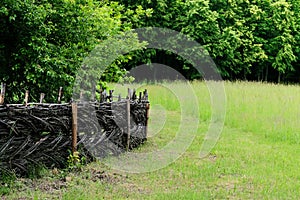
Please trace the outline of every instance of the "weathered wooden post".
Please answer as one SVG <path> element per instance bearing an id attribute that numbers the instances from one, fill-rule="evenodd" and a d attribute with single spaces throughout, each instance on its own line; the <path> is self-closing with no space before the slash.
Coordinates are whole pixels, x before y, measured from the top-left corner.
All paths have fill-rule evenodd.
<path id="1" fill-rule="evenodd" d="M 29 90 L 27 90 L 26 89 L 24 103 L 26 107 L 28 104 L 29 94 Z"/>
<path id="2" fill-rule="evenodd" d="M 60 105 L 62 96 L 62 91 L 63 87 L 61 87 L 59 88 L 58 97 L 58 102 Z"/>
<path id="3" fill-rule="evenodd" d="M 91 96 L 91 100 L 92 102 L 95 101 L 96 93 L 96 87 L 93 83 L 92 87 Z"/>
<path id="4" fill-rule="evenodd" d="M 146 128 L 145 133 L 145 138 L 147 138 L 148 134 L 148 124 L 149 114 L 150 104 L 148 100 L 148 93 L 147 89 L 145 89 L 144 94 L 144 99 L 146 102 L 146 120 L 145 124 Z"/>
<path id="5" fill-rule="evenodd" d="M 128 94 L 126 104 L 127 102 L 126 108 L 127 106 L 127 139 L 126 150 L 129 151 L 130 143 L 130 103 L 131 95 L 131 91 L 128 87 Z"/>
<path id="6" fill-rule="evenodd" d="M 45 95 L 46 94 L 42 93 L 40 95 L 40 104 L 42 104 L 44 99 Z"/>
<path id="7" fill-rule="evenodd" d="M 147 139 L 148 135 L 148 126 L 149 114 L 150 104 L 148 103 L 146 103 L 146 118 L 145 127 L 146 125 L 145 130 L 145 139 Z"/>
<path id="8" fill-rule="evenodd" d="M 6 84 L 5 83 L 1 83 L 1 87 L 0 100 L 0 105 L 2 105 L 4 103 L 5 95 Z"/>
<path id="9" fill-rule="evenodd" d="M 113 94 L 114 90 L 109 90 L 109 101 L 112 102 L 113 102 Z"/>
<path id="10" fill-rule="evenodd" d="M 74 154 L 77 150 L 77 132 L 78 128 L 77 117 L 78 110 L 77 105 L 74 101 L 71 105 L 72 105 L 72 153 Z"/>
<path id="11" fill-rule="evenodd" d="M 146 88 L 143 93 L 143 99 L 146 101 L 148 101 L 148 92 Z"/>
<path id="12" fill-rule="evenodd" d="M 142 100 L 142 92 L 139 92 L 139 102 L 143 101 Z"/>
<path id="13" fill-rule="evenodd" d="M 100 103 L 106 102 L 107 97 L 106 90 L 103 90 L 101 94 L 100 101 Z"/>
<path id="14" fill-rule="evenodd" d="M 80 94 L 80 98 L 79 96 L 80 100 L 79 98 L 80 103 L 83 102 L 84 98 L 83 100 L 83 91 L 81 89 Z"/>

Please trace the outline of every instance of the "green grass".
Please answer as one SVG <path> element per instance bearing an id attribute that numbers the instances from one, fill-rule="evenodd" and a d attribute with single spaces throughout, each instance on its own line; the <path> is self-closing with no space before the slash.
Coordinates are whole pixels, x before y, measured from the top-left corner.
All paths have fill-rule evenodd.
<path id="1" fill-rule="evenodd" d="M 19 179 L 16 184 L 4 198 L 8 199 L 26 198 L 33 199 L 298 199 L 300 195 L 300 174 L 299 170 L 300 156 L 300 105 L 300 87 L 293 85 L 278 85 L 261 83 L 241 82 L 234 83 L 224 82 L 227 99 L 225 124 L 220 139 L 209 155 L 203 159 L 199 159 L 199 151 L 209 126 L 212 112 L 209 93 L 204 82 L 192 82 L 191 86 L 195 92 L 199 109 L 196 114 L 195 102 L 188 98 L 175 99 L 174 89 L 187 98 L 186 84 L 178 83 L 164 83 L 165 87 L 154 85 L 147 85 L 151 104 L 151 115 L 149 131 L 150 138 L 146 144 L 136 150 L 136 153 L 154 151 L 163 147 L 176 137 L 181 123 L 191 124 L 195 118 L 199 123 L 195 138 L 185 153 L 179 158 L 166 167 L 153 172 L 138 174 L 133 174 L 117 171 L 99 162 L 92 163 L 84 167 L 78 172 L 67 173 L 62 176 L 50 171 L 44 178 L 31 180 L 27 179 Z M 184 114 L 189 116 L 181 120 L 180 105 L 185 108 Z M 118 89 L 124 88 L 121 93 L 125 93 L 128 86 L 114 86 Z"/>

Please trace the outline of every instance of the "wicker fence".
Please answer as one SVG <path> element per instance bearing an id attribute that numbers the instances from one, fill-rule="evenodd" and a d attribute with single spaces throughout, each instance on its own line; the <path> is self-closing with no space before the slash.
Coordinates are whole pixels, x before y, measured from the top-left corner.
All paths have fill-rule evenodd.
<path id="1" fill-rule="evenodd" d="M 81 155 L 88 158 L 103 157 L 107 155 L 117 155 L 140 145 L 147 139 L 147 123 L 149 112 L 149 108 L 148 95 L 146 90 L 137 96 L 134 90 L 129 90 L 127 98 L 115 97 L 116 101 L 113 101 L 113 91 L 110 91 L 107 96 L 106 91 L 101 92 L 101 97 L 98 101 L 63 103 L 43 103 L 43 93 L 39 103 L 28 103 L 28 91 L 26 92 L 25 99 L 23 104 L 5 104 L 5 85 L 2 84 L 0 99 L 0 171 L 14 170 L 18 174 L 26 174 L 29 168 L 37 164 L 42 164 L 48 167 L 65 167 L 67 159 L 71 152 L 79 151 Z M 60 102 L 61 93 L 59 93 L 58 101 Z"/>

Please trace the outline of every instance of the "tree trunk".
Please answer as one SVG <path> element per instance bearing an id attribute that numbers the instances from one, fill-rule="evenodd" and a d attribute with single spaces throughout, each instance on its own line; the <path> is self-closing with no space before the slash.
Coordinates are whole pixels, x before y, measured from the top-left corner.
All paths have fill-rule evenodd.
<path id="1" fill-rule="evenodd" d="M 268 81 L 268 65 L 266 68 L 265 81 Z"/>

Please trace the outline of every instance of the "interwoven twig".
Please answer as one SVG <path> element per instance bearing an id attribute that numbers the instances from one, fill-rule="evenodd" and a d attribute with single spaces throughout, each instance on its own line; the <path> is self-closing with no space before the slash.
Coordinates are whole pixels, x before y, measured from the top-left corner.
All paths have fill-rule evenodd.
<path id="1" fill-rule="evenodd" d="M 16 105 L 0 105 L 0 170 L 13 170 L 18 174 L 22 174 L 27 173 L 31 165 L 38 164 L 43 164 L 48 167 L 64 167 L 71 148 L 71 143 L 72 113 L 71 104 L 37 104 L 32 106 Z M 78 104 L 78 147 L 83 147 L 81 153 L 86 156 L 101 157 L 108 155 L 115 155 L 125 151 L 127 135 L 126 100 L 116 102 L 110 102 Z M 130 102 L 130 148 L 134 148 L 142 143 L 146 140 L 146 105 L 147 101 L 140 101 L 134 100 Z"/>

